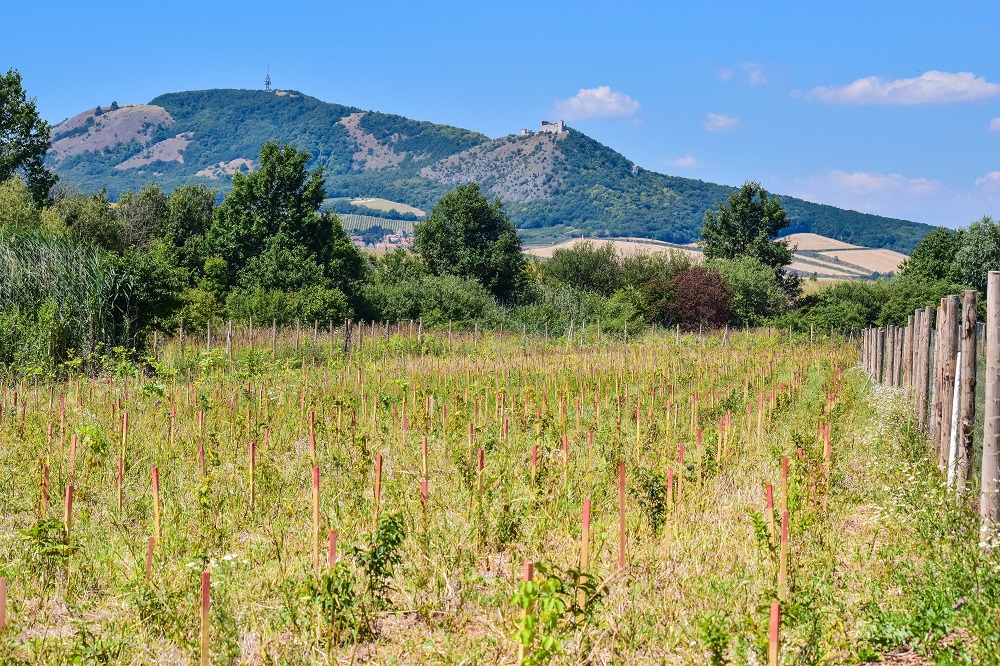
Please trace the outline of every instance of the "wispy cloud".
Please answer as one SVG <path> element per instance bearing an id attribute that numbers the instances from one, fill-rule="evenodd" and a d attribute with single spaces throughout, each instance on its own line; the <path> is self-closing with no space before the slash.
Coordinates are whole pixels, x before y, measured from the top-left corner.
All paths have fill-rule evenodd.
<path id="1" fill-rule="evenodd" d="M 707 113 L 703 127 L 710 132 L 721 132 L 733 130 L 739 128 L 742 124 L 741 120 L 736 117 L 713 113 Z"/>
<path id="2" fill-rule="evenodd" d="M 977 178 L 975 182 L 977 187 L 992 190 L 1000 190 L 1000 171 L 991 171 Z"/>
<path id="3" fill-rule="evenodd" d="M 989 131 L 993 132 L 1000 131 L 1000 117 L 992 119 L 989 126 Z"/>
<path id="4" fill-rule="evenodd" d="M 685 155 L 677 158 L 666 160 L 666 164 L 677 167 L 690 169 L 691 168 L 699 168 L 703 166 L 703 164 L 699 159 L 692 155 Z"/>
<path id="5" fill-rule="evenodd" d="M 629 117 L 635 115 L 640 109 L 640 103 L 623 92 L 611 90 L 610 86 L 600 86 L 595 88 L 585 89 L 580 89 L 574 97 L 556 101 L 556 110 L 567 120 L 579 120 L 595 118 Z"/>
<path id="6" fill-rule="evenodd" d="M 822 102 L 859 105 L 878 104 L 904 105 L 937 104 L 978 101 L 1000 95 L 1000 85 L 968 72 L 952 73 L 936 71 L 927 71 L 919 77 L 890 80 L 880 77 L 870 77 L 859 79 L 845 86 L 815 87 L 810 90 L 809 96 Z"/>
<path id="7" fill-rule="evenodd" d="M 761 85 L 767 83 L 767 79 L 764 74 L 762 65 L 752 62 L 746 62 L 742 64 L 742 68 L 747 72 L 750 85 Z"/>

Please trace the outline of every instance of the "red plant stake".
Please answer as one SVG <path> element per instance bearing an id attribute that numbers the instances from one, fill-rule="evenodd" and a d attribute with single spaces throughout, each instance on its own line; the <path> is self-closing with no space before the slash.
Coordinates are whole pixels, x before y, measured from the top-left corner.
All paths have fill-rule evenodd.
<path id="1" fill-rule="evenodd" d="M 537 445 L 532 445 L 531 450 L 531 484 L 534 488 L 536 482 L 537 470 Z"/>
<path id="2" fill-rule="evenodd" d="M 319 481 L 319 466 L 314 466 L 312 475 L 313 497 L 313 563 L 318 569 L 319 563 L 319 524 L 320 504 Z"/>
<path id="3" fill-rule="evenodd" d="M 477 494 L 481 502 L 483 488 L 484 464 L 484 449 L 478 449 L 477 474 Z"/>
<path id="4" fill-rule="evenodd" d="M 250 510 L 253 514 L 255 507 L 255 465 L 256 459 L 255 450 L 256 452 L 255 442 L 251 441 L 248 448 L 250 487 Z"/>
<path id="5" fill-rule="evenodd" d="M 590 553 L 589 554 L 591 519 L 591 498 L 586 498 L 583 504 L 580 571 L 581 575 L 581 583 L 586 582 L 588 577 Z M 578 593 L 578 604 L 581 608 L 585 608 L 587 600 L 585 589 L 580 589 Z"/>
<path id="6" fill-rule="evenodd" d="M 377 529 L 380 508 L 381 488 L 383 460 L 381 452 L 380 453 L 376 455 L 376 465 L 374 491 L 374 529 Z"/>
<path id="7" fill-rule="evenodd" d="M 72 518 L 73 484 L 66 485 L 64 516 L 64 523 L 67 536 L 71 534 Z"/>
<path id="8" fill-rule="evenodd" d="M 152 475 L 153 495 L 154 525 L 154 535 L 156 544 L 159 545 L 161 540 L 161 523 L 160 500 L 159 486 L 158 467 L 153 467 L 151 471 Z"/>
<path id="9" fill-rule="evenodd" d="M 201 666 L 207 666 L 210 664 L 209 643 L 210 617 L 210 595 L 211 575 L 209 571 L 203 571 L 201 579 L 201 637 L 200 662 Z"/>
<path id="10" fill-rule="evenodd" d="M 626 475 L 624 462 L 619 467 L 619 568 L 623 573 L 626 568 Z"/>
<path id="11" fill-rule="evenodd" d="M 122 457 L 118 457 L 117 460 L 116 481 L 117 501 L 117 508 L 120 514 L 122 508 L 122 491 L 124 466 Z"/>
<path id="12" fill-rule="evenodd" d="M 778 589 L 779 600 L 783 601 L 787 599 L 788 593 L 787 585 L 788 551 L 789 512 L 786 510 L 782 512 L 781 523 L 781 538 L 779 558 L 779 566 Z"/>
<path id="13" fill-rule="evenodd" d="M 765 508 L 767 524 L 769 535 L 773 541 L 775 534 L 773 496 L 772 484 L 766 484 L 765 491 Z"/>

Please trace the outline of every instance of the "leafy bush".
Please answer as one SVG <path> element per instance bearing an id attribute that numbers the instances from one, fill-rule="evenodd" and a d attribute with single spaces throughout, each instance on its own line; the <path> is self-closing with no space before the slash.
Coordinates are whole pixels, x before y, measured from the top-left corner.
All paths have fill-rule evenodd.
<path id="1" fill-rule="evenodd" d="M 697 330 L 701 327 L 719 328 L 728 322 L 732 311 L 733 291 L 715 268 L 699 266 L 682 272 L 673 280 L 674 295 L 670 302 L 669 308 L 673 323 L 679 324 L 683 330 Z"/>

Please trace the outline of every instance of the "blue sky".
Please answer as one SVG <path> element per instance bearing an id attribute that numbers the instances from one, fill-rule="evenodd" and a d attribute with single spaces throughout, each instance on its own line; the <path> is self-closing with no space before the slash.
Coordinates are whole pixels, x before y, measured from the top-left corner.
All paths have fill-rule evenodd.
<path id="1" fill-rule="evenodd" d="M 558 117 L 651 170 L 733 185 L 759 179 L 768 190 L 850 208 L 948 226 L 962 226 L 985 214 L 1000 215 L 1000 4 L 996 2 L 694 2 L 364 2 L 202 2 L 140 3 L 109 0 L 101 3 L 13 3 L 3 11 L 9 27 L 0 43 L 0 68 L 19 68 L 44 117 L 54 123 L 97 104 L 144 102 L 163 92 L 222 87 L 260 88 L 268 64 L 276 88 L 299 90 L 324 100 L 456 125 L 498 137 Z"/>

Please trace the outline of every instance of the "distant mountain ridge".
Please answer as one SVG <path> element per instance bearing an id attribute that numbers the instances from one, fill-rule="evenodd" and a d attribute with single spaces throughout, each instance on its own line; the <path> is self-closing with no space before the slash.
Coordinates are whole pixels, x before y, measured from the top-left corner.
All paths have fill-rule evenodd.
<path id="1" fill-rule="evenodd" d="M 730 195 L 732 187 L 642 170 L 622 155 L 570 127 L 562 133 L 534 133 L 493 139 L 474 131 L 325 102 L 295 91 L 206 90 L 164 94 L 145 104 L 87 110 L 53 127 L 49 163 L 64 181 L 89 192 L 106 188 L 111 196 L 156 182 L 168 189 L 184 183 L 203 182 L 226 192 L 233 171 L 252 169 L 262 143 L 274 139 L 310 151 L 314 165 L 323 165 L 330 197 L 373 197 L 397 201 L 426 210 L 455 184 L 474 180 L 504 201 L 512 218 L 527 234 L 553 239 L 584 235 L 602 237 L 641 237 L 682 244 L 697 239 L 705 211 Z M 933 226 L 851 211 L 782 196 L 793 223 L 786 233 L 811 232 L 854 244 L 908 253 Z"/>

